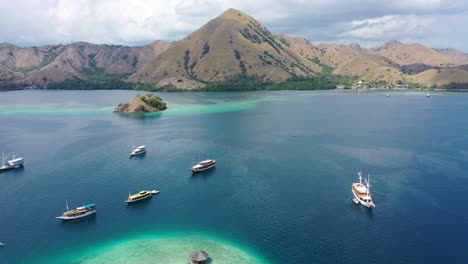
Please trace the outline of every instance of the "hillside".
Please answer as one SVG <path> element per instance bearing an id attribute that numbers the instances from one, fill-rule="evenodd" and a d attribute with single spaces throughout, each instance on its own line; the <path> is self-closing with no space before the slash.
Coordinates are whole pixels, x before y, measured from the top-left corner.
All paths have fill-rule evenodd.
<path id="1" fill-rule="evenodd" d="M 20 47 L 7 43 L 0 44 L 0 90 L 19 89 L 30 86 L 43 87 L 50 89 L 123 89 L 238 90 L 249 90 L 264 89 L 268 86 L 273 89 L 290 88 L 295 85 L 303 89 L 317 89 L 322 86 L 327 89 L 339 84 L 356 82 L 360 79 L 371 85 L 382 87 L 391 87 L 398 83 L 416 82 L 426 86 L 443 86 L 453 82 L 465 82 L 468 64 L 468 54 L 454 49 L 435 49 L 416 43 L 412 44 L 390 41 L 378 48 L 366 49 L 357 44 L 348 45 L 328 43 L 314 44 L 305 38 L 272 33 L 252 17 L 234 9 L 229 9 L 181 40 L 171 43 L 156 41 L 146 46 L 130 47 L 115 45 L 99 45 L 83 42 L 78 42 L 65 45 L 48 45 L 40 47 Z"/>
<path id="2" fill-rule="evenodd" d="M 358 44 L 350 44 L 350 45 L 322 43 L 317 46 L 320 51 L 319 58 L 322 63 L 334 67 L 336 67 L 347 60 L 351 59 L 360 54 L 364 53 L 366 51 Z"/>
<path id="3" fill-rule="evenodd" d="M 407 77 L 398 67 L 398 65 L 387 59 L 382 56 L 362 53 L 351 58 L 342 63 L 332 72 L 337 75 L 352 76 L 358 76 L 366 82 L 375 83 L 380 83 L 386 86 L 392 86 L 396 84 L 400 81 L 405 81 Z"/>
<path id="4" fill-rule="evenodd" d="M 419 83 L 428 86 L 435 85 L 439 88 L 452 83 L 457 84 L 468 84 L 468 71 L 466 71 L 461 68 L 450 68 L 448 69 L 433 69 L 427 70 L 423 72 L 413 76 L 411 76 L 411 80 L 416 83 Z M 468 88 L 464 85 L 463 88 Z"/>
<path id="5" fill-rule="evenodd" d="M 139 47 L 133 47 L 102 45 L 80 42 L 64 45 L 51 45 L 39 47 L 30 47 L 24 48 L 6 43 L 0 44 L 0 87 L 9 83 L 17 83 L 25 86 L 32 85 L 36 85 L 41 86 L 64 81 L 68 79 L 82 78 L 91 73 L 100 73 L 112 75 L 120 75 L 131 74 L 141 67 L 168 47 L 170 45 L 164 42 L 158 41 L 150 45 Z"/>
<path id="6" fill-rule="evenodd" d="M 144 66 L 129 78 L 129 81 L 160 86 L 172 85 L 176 86 L 181 83 L 187 83 L 186 88 L 194 88 L 204 86 L 203 82 L 220 82 L 236 78 L 249 77 L 257 77 L 266 82 L 281 82 L 295 76 L 313 76 L 321 71 L 321 67 L 315 63 L 297 54 L 253 18 L 235 9 L 229 9 L 218 17 L 212 20 L 185 38 L 175 43 L 159 55 L 151 62 Z"/>
<path id="7" fill-rule="evenodd" d="M 159 96 L 149 93 L 145 95 L 138 94 L 127 103 L 121 103 L 114 109 L 113 113 L 142 113 L 157 112 L 162 111 L 167 109 L 167 105 Z"/>
<path id="8" fill-rule="evenodd" d="M 386 60 L 382 57 L 377 55 L 364 54 L 360 54 L 354 56 L 338 65 L 333 73 L 338 75 L 355 76 L 363 76 L 381 67 L 392 67 L 391 63 Z"/>
<path id="9" fill-rule="evenodd" d="M 390 41 L 378 48 L 369 50 L 369 53 L 379 55 L 389 59 L 398 64 L 409 73 L 418 73 L 433 67 L 446 67 L 454 65 L 453 61 L 434 50 L 426 46 L 419 44 L 405 44 L 398 41 Z"/>
<path id="10" fill-rule="evenodd" d="M 456 66 L 461 65 L 468 65 L 468 54 L 463 52 L 462 51 L 450 48 L 445 48 L 447 49 L 436 49 L 436 51 L 452 61 Z"/>

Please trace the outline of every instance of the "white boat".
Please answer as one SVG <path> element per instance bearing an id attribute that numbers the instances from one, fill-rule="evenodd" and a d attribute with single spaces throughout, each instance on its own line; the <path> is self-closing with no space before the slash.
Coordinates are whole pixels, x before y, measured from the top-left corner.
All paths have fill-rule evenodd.
<path id="1" fill-rule="evenodd" d="M 66 207 L 67 211 L 62 214 L 62 216 L 55 217 L 58 219 L 67 220 L 71 220 L 85 217 L 96 213 L 96 205 L 94 204 L 90 204 L 81 206 L 71 210 L 69 210 L 68 206 L 68 202 L 66 202 Z"/>
<path id="2" fill-rule="evenodd" d="M 147 198 L 152 197 L 152 195 L 157 194 L 160 192 L 156 190 L 148 191 L 150 190 L 148 190 L 140 191 L 140 192 L 136 194 L 129 194 L 129 196 L 127 200 L 124 202 L 129 203 L 131 203 L 143 200 Z"/>
<path id="3" fill-rule="evenodd" d="M 356 204 L 356 201 L 354 201 L 354 199 L 358 201 L 361 204 L 369 208 L 371 207 L 375 207 L 375 205 L 372 199 L 370 191 L 370 177 L 368 174 L 368 179 L 365 179 L 366 184 L 365 186 L 362 182 L 362 172 L 361 170 L 358 174 L 359 182 L 356 182 L 352 184 L 352 192 L 354 196 L 353 200 Z"/>
<path id="4" fill-rule="evenodd" d="M 390 96 L 390 94 L 386 94 L 386 97 L 389 98 Z"/>
<path id="5" fill-rule="evenodd" d="M 138 146 L 137 148 L 133 147 L 133 151 L 129 154 L 132 156 L 142 155 L 142 154 L 146 153 L 146 147 L 144 146 Z"/>
<path id="6" fill-rule="evenodd" d="M 426 96 L 428 98 L 431 96 L 430 93 L 427 93 Z"/>
<path id="7" fill-rule="evenodd" d="M 5 244 L 3 241 L 0 241 L 0 247 L 3 247 Z"/>
<path id="8" fill-rule="evenodd" d="M 191 169 L 193 173 L 204 171 L 212 168 L 215 167 L 216 164 L 216 160 L 207 159 L 207 160 L 202 161 L 193 166 Z"/>
<path id="9" fill-rule="evenodd" d="M 7 170 L 19 168 L 23 166 L 24 164 L 24 160 L 22 157 L 16 158 L 15 154 L 14 156 L 13 154 L 13 159 L 6 162 L 5 161 L 6 156 L 3 153 L 2 156 L 2 166 L 0 166 L 0 170 Z"/>

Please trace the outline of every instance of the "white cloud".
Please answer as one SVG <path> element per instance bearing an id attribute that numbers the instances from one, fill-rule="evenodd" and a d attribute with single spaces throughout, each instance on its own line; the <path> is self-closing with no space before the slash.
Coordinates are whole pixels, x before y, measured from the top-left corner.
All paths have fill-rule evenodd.
<path id="1" fill-rule="evenodd" d="M 111 43 L 132 45 L 148 43 L 158 39 L 169 41 L 180 39 L 230 7 L 239 9 L 253 16 L 275 33 L 284 33 L 294 35 L 301 35 L 313 41 L 378 43 L 390 39 L 413 40 L 441 46 L 447 39 L 449 43 L 456 43 L 457 47 L 468 50 L 468 36 L 458 33 L 465 31 L 458 21 L 467 22 L 468 0 L 402 0 L 388 1 L 366 0 L 225 0 L 0 0 L 0 42 L 6 41 L 22 45 L 36 45 L 62 43 L 77 41 L 86 41 L 98 43 Z"/>
<path id="2" fill-rule="evenodd" d="M 411 37 L 415 38 L 420 37 L 425 35 L 430 27 L 435 23 L 435 19 L 431 17 L 423 17 L 412 15 L 386 15 L 381 17 L 361 20 L 352 21 L 350 22 L 351 30 L 340 34 L 340 36 L 351 38 L 367 40 L 398 39 Z"/>

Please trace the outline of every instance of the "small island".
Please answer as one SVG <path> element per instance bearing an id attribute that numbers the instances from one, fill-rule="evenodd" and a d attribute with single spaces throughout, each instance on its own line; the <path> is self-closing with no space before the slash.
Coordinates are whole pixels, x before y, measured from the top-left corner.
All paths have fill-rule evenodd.
<path id="1" fill-rule="evenodd" d="M 121 103 L 114 109 L 113 113 L 131 113 L 129 114 L 138 113 L 145 113 L 158 112 L 167 109 L 166 104 L 159 96 L 149 93 L 145 95 L 138 94 L 127 103 Z"/>

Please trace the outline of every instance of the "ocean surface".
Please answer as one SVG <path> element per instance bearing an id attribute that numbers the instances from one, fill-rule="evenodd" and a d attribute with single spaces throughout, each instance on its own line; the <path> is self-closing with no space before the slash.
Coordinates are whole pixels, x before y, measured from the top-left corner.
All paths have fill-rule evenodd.
<path id="1" fill-rule="evenodd" d="M 434 93 L 427 99 L 423 93 L 392 93 L 388 99 L 384 93 L 361 93 L 330 91 L 300 91 L 213 93 L 159 93 L 168 103 L 169 109 L 162 113 L 134 116 L 112 114 L 112 110 L 120 102 L 125 102 L 135 95 L 135 91 L 15 91 L 0 93 L 0 152 L 20 154 L 25 160 L 24 169 L 0 173 L 0 237 L 6 244 L 0 251 L 0 263 L 186 263 L 192 249 L 205 249 L 212 257 L 212 264 L 239 263 L 380 263 L 468 263 L 468 99 L 468 93 Z M 372 191 L 376 207 L 371 210 L 352 203 L 351 185 L 360 169 L 371 176 Z M 66 200 L 73 207 L 96 202 L 97 215 L 76 221 L 62 222 L 54 218 L 63 212 Z M 128 207 L 124 202 L 128 195 L 144 189 L 159 189 L 161 194 Z M 186 169 L 205 158 L 217 159 L 216 169 L 194 176 Z M 144 157 L 128 159 L 133 145 L 147 145 L 148 152 Z"/>

